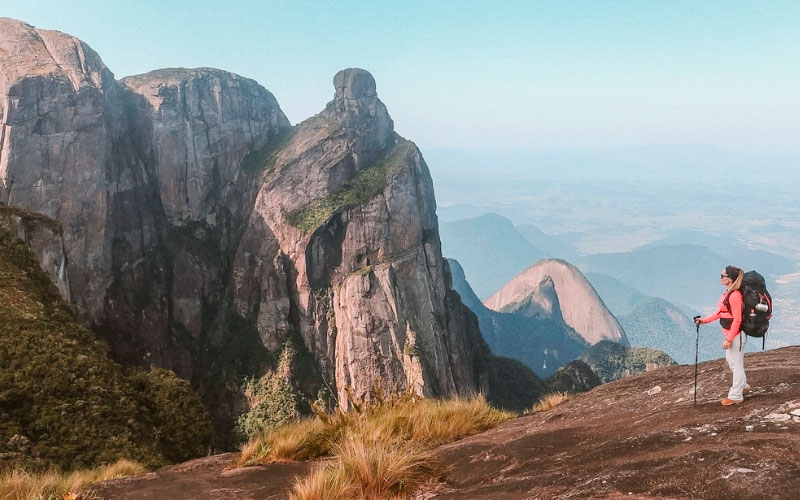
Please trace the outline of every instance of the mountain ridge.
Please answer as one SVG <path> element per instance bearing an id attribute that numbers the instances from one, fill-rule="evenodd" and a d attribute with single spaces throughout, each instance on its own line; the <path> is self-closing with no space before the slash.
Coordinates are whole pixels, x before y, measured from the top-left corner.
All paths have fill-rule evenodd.
<path id="1" fill-rule="evenodd" d="M 252 80 L 222 70 L 171 68 L 116 80 L 97 54 L 77 38 L 0 18 L 0 123 L 4 136 L 0 150 L 0 198 L 11 205 L 50 216 L 61 222 L 72 299 L 85 322 L 109 344 L 113 358 L 127 365 L 164 367 L 191 381 L 211 410 L 220 447 L 231 447 L 236 416 L 249 409 L 243 383 L 276 372 L 278 360 L 289 350 L 297 355 L 289 381 L 298 398 L 347 408 L 351 396 L 366 399 L 378 379 L 386 392 L 409 389 L 425 396 L 452 396 L 483 392 L 496 403 L 515 392 L 534 398 L 535 387 L 519 392 L 508 388 L 533 376 L 521 366 L 493 356 L 483 340 L 476 319 L 450 288 L 450 271 L 441 254 L 432 179 L 418 147 L 395 134 L 393 121 L 378 96 L 374 79 L 366 70 L 351 67 L 333 75 L 334 98 L 317 114 L 292 127 L 270 92 Z"/>

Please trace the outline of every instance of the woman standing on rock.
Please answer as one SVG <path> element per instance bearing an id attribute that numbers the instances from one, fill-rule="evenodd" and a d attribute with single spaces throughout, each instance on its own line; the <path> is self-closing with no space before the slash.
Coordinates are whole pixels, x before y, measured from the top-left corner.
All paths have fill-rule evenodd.
<path id="1" fill-rule="evenodd" d="M 747 384 L 747 379 L 744 368 L 744 345 L 746 341 L 746 337 L 740 330 L 742 318 L 743 298 L 739 290 L 745 273 L 741 269 L 734 266 L 727 266 L 720 275 L 720 283 L 727 287 L 719 301 L 717 312 L 704 318 L 696 318 L 695 322 L 699 325 L 719 320 L 725 339 L 722 346 L 725 351 L 728 365 L 733 374 L 733 381 L 727 397 L 722 400 L 721 404 L 726 406 L 740 404 L 743 400 L 743 393 L 748 392 L 750 388 Z"/>

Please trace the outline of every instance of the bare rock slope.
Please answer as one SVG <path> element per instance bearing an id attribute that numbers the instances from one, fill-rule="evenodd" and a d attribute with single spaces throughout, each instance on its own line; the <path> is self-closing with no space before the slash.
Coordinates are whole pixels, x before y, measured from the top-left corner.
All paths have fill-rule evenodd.
<path id="1" fill-rule="evenodd" d="M 746 355 L 748 379 L 753 391 L 740 406 L 722 407 L 718 401 L 727 394 L 730 376 L 723 359 L 700 364 L 697 407 L 692 402 L 694 366 L 672 366 L 619 380 L 575 397 L 549 411 L 516 419 L 492 430 L 439 449 L 437 454 L 450 469 L 441 485 L 426 498 L 459 499 L 607 498 L 792 499 L 800 486 L 800 460 L 796 452 L 800 444 L 800 346 Z"/>
<path id="2" fill-rule="evenodd" d="M 483 303 L 490 309 L 500 312 L 518 312 L 531 317 L 550 317 L 560 313 L 564 321 L 592 345 L 602 340 L 608 340 L 628 344 L 624 331 L 617 320 L 606 307 L 591 285 L 577 268 L 560 259 L 547 259 L 538 262 L 518 275 Z"/>
<path id="3" fill-rule="evenodd" d="M 624 499 L 793 499 L 800 486 L 800 460 L 796 452 L 800 445 L 800 346 L 746 355 L 748 378 L 753 390 L 740 406 L 722 407 L 718 400 L 725 395 L 730 379 L 723 359 L 700 364 L 697 407 L 692 398 L 694 366 L 670 366 L 603 385 L 578 395 L 550 410 L 517 418 L 492 430 L 437 449 L 435 454 L 448 468 L 440 483 L 417 494 L 416 499 Z M 223 468 L 234 458 L 230 455 L 191 462 L 142 476 L 105 482 L 96 488 L 100 498 L 171 498 L 288 499 L 293 477 L 309 473 L 309 463 L 279 464 L 227 471 Z"/>

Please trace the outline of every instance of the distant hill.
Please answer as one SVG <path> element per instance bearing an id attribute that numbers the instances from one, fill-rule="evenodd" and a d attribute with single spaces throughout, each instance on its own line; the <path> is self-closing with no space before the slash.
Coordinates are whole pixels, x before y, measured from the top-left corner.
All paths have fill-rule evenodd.
<path id="1" fill-rule="evenodd" d="M 607 341 L 601 341 L 585 351 L 578 359 L 585 362 L 598 377 L 605 383 L 627 376 L 638 374 L 660 366 L 676 365 L 676 363 L 669 355 L 656 349 L 641 347 L 627 347 L 615 342 Z"/>
<path id="2" fill-rule="evenodd" d="M 610 311 L 618 318 L 631 312 L 636 305 L 648 298 L 645 294 L 611 276 L 600 273 L 588 272 L 584 274 Z"/>
<path id="3" fill-rule="evenodd" d="M 483 303 L 486 307 L 499 312 L 521 312 L 526 315 L 531 316 L 538 314 L 537 307 L 546 314 L 548 308 L 558 307 L 558 312 L 566 324 L 570 326 L 590 344 L 594 344 L 602 340 L 610 340 L 627 344 L 627 340 L 620 324 L 607 308 L 589 282 L 576 267 L 562 260 L 548 259 L 536 263 L 515 277 Z M 549 296 L 548 278 L 556 297 Z"/>
<path id="4" fill-rule="evenodd" d="M 579 359 L 575 359 L 560 368 L 552 375 L 545 380 L 552 392 L 566 392 L 571 394 L 588 391 L 602 383 L 599 377 L 595 374 L 587 363 Z"/>
<path id="5" fill-rule="evenodd" d="M 684 364 L 694 364 L 697 333 L 693 322 L 682 310 L 664 299 L 650 297 L 637 304 L 629 314 L 618 317 L 632 346 L 642 346 L 658 349 L 666 353 L 679 363 Z M 704 361 L 717 358 L 724 355 L 721 345 L 722 337 L 710 327 L 704 327 L 700 340 L 699 360 Z"/>
<path id="6" fill-rule="evenodd" d="M 147 372 L 140 369 L 126 370 L 108 357 L 106 346 L 81 324 L 72 308 L 63 301 L 58 291 L 33 257 L 24 242 L 6 230 L 0 229 L 0 467 L 20 465 L 33 468 L 57 467 L 70 469 L 97 465 L 125 457 L 153 465 L 184 460 L 204 454 L 211 440 L 211 426 L 208 413 L 188 383 L 167 370 L 157 369 Z"/>
<path id="7" fill-rule="evenodd" d="M 544 253 L 546 258 L 555 258 L 573 262 L 578 256 L 577 250 L 568 242 L 568 238 L 548 234 L 543 232 L 537 227 L 531 224 L 521 224 L 515 226 L 516 230 L 521 234 L 536 248 L 541 249 Z"/>
<path id="8" fill-rule="evenodd" d="M 697 245 L 660 245 L 651 247 L 642 247 L 629 252 L 590 255 L 580 260 L 580 267 L 587 272 L 601 273 L 611 276 L 649 296 L 662 297 L 688 311 L 715 306 L 722 290 L 718 278 L 720 270 L 730 263 L 727 259 L 705 247 Z"/>
<path id="9" fill-rule="evenodd" d="M 472 288 L 479 297 L 484 298 L 492 294 L 517 274 L 545 256 L 545 252 L 535 247 L 521 234 L 517 230 L 509 220 L 499 215 L 492 213 L 469 219 L 440 223 L 439 230 L 442 243 L 443 256 L 458 260 L 465 270 Z"/>
<path id="10" fill-rule="evenodd" d="M 795 272 L 795 265 L 792 260 L 778 254 L 758 249 L 751 249 L 734 238 L 725 236 L 710 235 L 699 231 L 684 230 L 678 231 L 663 239 L 658 240 L 640 248 L 650 248 L 665 245 L 699 245 L 704 246 L 729 259 L 728 263 L 741 267 L 746 270 L 756 269 L 763 275 L 779 275 Z"/>
<path id="11" fill-rule="evenodd" d="M 457 261 L 448 259 L 453 278 L 452 286 L 459 294 L 464 304 L 474 312 L 478 318 L 481 333 L 494 354 L 519 360 L 540 376 L 548 376 L 585 350 L 589 345 L 577 332 L 566 324 L 560 314 L 546 317 L 531 317 L 518 312 L 499 312 L 491 310 L 483 305 L 466 281 L 463 269 Z"/>

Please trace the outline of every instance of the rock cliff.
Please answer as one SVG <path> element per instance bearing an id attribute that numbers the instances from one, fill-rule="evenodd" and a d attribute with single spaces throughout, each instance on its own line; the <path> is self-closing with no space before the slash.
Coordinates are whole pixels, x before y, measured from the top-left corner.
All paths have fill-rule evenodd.
<path id="1" fill-rule="evenodd" d="M 628 345 L 624 331 L 617 320 L 608 310 L 590 284 L 577 268 L 562 260 L 556 259 L 548 259 L 536 263 L 521 273 L 483 303 L 491 310 L 506 312 L 520 312 L 525 315 L 534 316 L 553 314 L 559 308 L 565 322 L 583 337 L 591 345 L 603 340 L 609 340 Z"/>
<path id="2" fill-rule="evenodd" d="M 507 393 L 510 372 L 521 382 L 532 373 L 492 356 L 482 338 L 475 318 L 451 288 L 449 269 L 441 254 L 433 188 L 428 168 L 415 145 L 397 135 L 371 75 L 360 68 L 341 71 L 334 78 L 334 98 L 322 112 L 292 128 L 271 93 L 250 79 L 215 69 L 165 69 L 116 81 L 97 55 L 83 42 L 63 33 L 41 30 L 11 19 L 0 20 L 0 201 L 50 216 L 62 224 L 69 284 L 61 287 L 95 331 L 108 341 L 115 358 L 126 363 L 167 367 L 192 381 L 210 406 L 222 435 L 230 429 L 233 416 L 247 409 L 240 387 L 243 380 L 272 370 L 289 343 L 297 359 L 289 378 L 301 397 L 308 399 L 326 395 L 347 407 L 349 386 L 354 397 L 366 396 L 377 378 L 387 391 L 410 388 L 425 396 L 448 396 L 484 391 L 490 399 Z"/>

